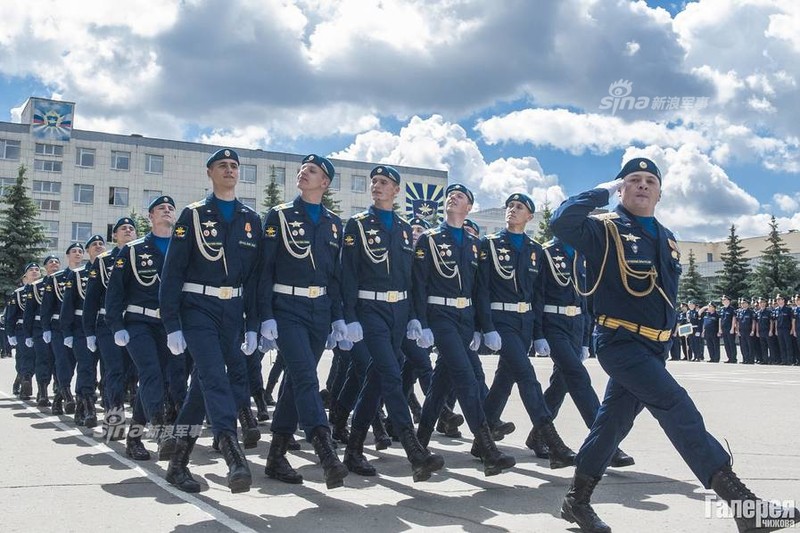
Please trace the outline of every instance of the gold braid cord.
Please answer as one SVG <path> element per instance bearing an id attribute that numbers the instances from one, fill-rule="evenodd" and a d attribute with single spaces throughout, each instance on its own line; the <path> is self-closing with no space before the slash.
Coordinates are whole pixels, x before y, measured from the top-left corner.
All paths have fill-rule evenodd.
<path id="1" fill-rule="evenodd" d="M 103 259 L 100 259 L 100 266 L 99 270 L 101 282 L 104 288 L 107 288 L 108 286 L 109 275 L 108 270 Z"/>
<path id="2" fill-rule="evenodd" d="M 281 228 L 281 234 L 285 248 L 290 255 L 296 259 L 302 260 L 309 256 L 312 264 L 312 268 L 316 269 L 314 258 L 311 252 L 311 245 L 304 247 L 298 244 L 293 237 L 285 216 L 282 210 L 277 210 Z M 292 246 L 293 246 L 302 251 L 303 252 L 295 252 Z"/>
<path id="3" fill-rule="evenodd" d="M 449 269 L 446 264 L 440 261 L 439 253 L 435 246 L 435 242 L 432 235 L 427 238 L 428 239 L 431 256 L 435 267 L 440 276 L 446 279 L 451 279 L 458 276 L 459 290 L 462 290 L 462 283 L 457 262 L 453 269 Z M 443 269 L 451 270 L 449 274 L 445 273 Z"/>
<path id="4" fill-rule="evenodd" d="M 63 291 L 62 291 L 59 283 L 56 277 L 54 275 L 53 280 L 53 284 L 54 292 L 59 302 L 63 302 Z"/>
<path id="5" fill-rule="evenodd" d="M 549 266 L 555 280 L 558 285 L 562 287 L 568 287 L 574 276 L 569 275 L 561 273 L 555 270 L 554 262 L 550 253 L 549 249 L 545 248 L 544 251 L 547 257 Z M 576 263 L 573 264 L 573 269 L 577 268 L 576 267 Z M 575 258 L 577 257 L 577 253 L 575 253 Z"/>
<path id="6" fill-rule="evenodd" d="M 35 286 L 42 281 L 40 280 L 38 281 L 33 283 L 33 290 L 32 290 L 35 301 L 36 300 L 37 304 L 41 305 L 42 301 L 42 297 L 39 295 L 38 288 Z"/>
<path id="7" fill-rule="evenodd" d="M 359 233 L 362 241 L 362 245 L 368 258 L 375 264 L 386 263 L 387 275 L 390 271 L 388 249 L 382 254 L 377 254 L 371 251 L 368 246 L 366 234 L 361 221 L 356 219 L 355 221 L 359 229 Z"/>
<path id="8" fill-rule="evenodd" d="M 130 263 L 133 274 L 138 283 L 144 287 L 148 287 L 151 286 L 157 282 L 160 281 L 160 277 L 158 273 L 151 277 L 150 282 L 145 282 L 140 276 L 136 264 L 136 256 L 134 248 L 130 246 Z"/>
<path id="9" fill-rule="evenodd" d="M 517 281 L 515 277 L 515 268 L 506 269 L 500 265 L 499 260 L 496 249 L 493 239 L 489 239 L 490 251 L 491 249 L 493 263 L 496 271 L 498 275 L 501 279 L 508 280 L 514 279 L 515 292 L 519 292 L 518 287 Z"/>
<path id="10" fill-rule="evenodd" d="M 26 301 L 22 298 L 23 294 L 23 290 L 14 291 L 16 292 L 16 298 L 18 307 L 23 310 L 25 309 Z"/>
<path id="11" fill-rule="evenodd" d="M 219 249 L 215 249 L 213 245 L 208 244 L 200 229 L 200 221 L 198 209 L 193 209 L 193 222 L 196 240 L 201 255 L 210 262 L 215 262 L 222 259 L 226 276 L 227 278 L 228 272 L 227 265 L 223 245 L 219 245 Z M 208 250 L 215 253 L 213 256 Z"/>
<path id="12" fill-rule="evenodd" d="M 82 300 L 85 300 L 85 292 L 83 286 L 82 273 L 85 272 L 85 267 L 81 270 L 76 272 L 76 288 Z"/>

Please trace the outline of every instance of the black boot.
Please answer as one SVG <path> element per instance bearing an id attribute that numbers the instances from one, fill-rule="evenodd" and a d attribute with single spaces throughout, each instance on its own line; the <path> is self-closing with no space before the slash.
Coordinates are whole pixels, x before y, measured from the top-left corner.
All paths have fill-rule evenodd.
<path id="1" fill-rule="evenodd" d="M 20 386 L 19 395 L 21 400 L 29 400 L 32 394 L 32 382 L 30 377 L 24 377 L 21 379 Z"/>
<path id="2" fill-rule="evenodd" d="M 201 490 L 201 486 L 192 476 L 188 468 L 189 461 L 191 452 L 198 437 L 180 437 L 176 439 L 175 450 L 170 460 L 166 474 L 166 479 L 171 485 L 175 486 L 180 490 L 189 493 L 196 493 Z"/>
<path id="3" fill-rule="evenodd" d="M 84 423 L 85 427 L 90 428 L 96 427 L 98 422 L 95 407 L 95 398 L 92 396 L 88 396 L 84 398 L 85 410 L 85 416 Z"/>
<path id="4" fill-rule="evenodd" d="M 428 447 L 433 431 L 433 427 L 425 427 L 419 424 L 417 431 L 417 438 L 421 445 L 426 448 Z"/>
<path id="5" fill-rule="evenodd" d="M 320 390 L 320 395 L 323 405 L 324 409 L 330 409 L 331 407 L 332 396 L 330 392 L 329 392 L 326 387 L 325 389 Z"/>
<path id="6" fill-rule="evenodd" d="M 85 407 L 86 403 L 83 398 L 79 396 L 75 402 L 74 413 L 74 422 L 76 426 L 85 426 L 85 416 L 86 418 Z"/>
<path id="7" fill-rule="evenodd" d="M 167 401 L 164 408 L 164 421 L 166 425 L 171 426 L 175 424 L 178 414 L 178 410 L 176 406 L 171 402 Z"/>
<path id="8" fill-rule="evenodd" d="M 324 470 L 324 476 L 327 488 L 331 489 L 343 486 L 343 480 L 348 474 L 348 469 L 339 459 L 333 447 L 333 443 L 329 428 L 320 426 L 314 429 L 312 439 L 312 444 Z"/>
<path id="9" fill-rule="evenodd" d="M 132 421 L 129 427 L 126 439 L 126 447 L 125 452 L 128 457 L 136 461 L 145 461 L 151 458 L 150 454 L 144 446 L 141 440 L 141 436 L 144 432 L 144 425 L 135 423 Z"/>
<path id="10" fill-rule="evenodd" d="M 286 434 L 273 433 L 272 441 L 269 450 L 265 470 L 265 474 L 269 477 L 290 484 L 301 484 L 304 478 L 292 468 L 285 456 L 292 435 Z"/>
<path id="11" fill-rule="evenodd" d="M 363 476 L 376 476 L 376 469 L 371 465 L 363 454 L 363 446 L 367 434 L 367 430 L 360 430 L 352 428 L 344 455 L 344 463 L 350 472 Z"/>
<path id="12" fill-rule="evenodd" d="M 601 520 L 590 505 L 590 498 L 595 487 L 600 480 L 600 477 L 593 477 L 581 474 L 576 471 L 571 484 L 562 504 L 561 517 L 571 523 L 577 523 L 583 533 L 611 533 L 611 528 Z"/>
<path id="13" fill-rule="evenodd" d="M 412 389 L 408 396 L 408 404 L 413 420 L 414 424 L 419 424 L 422 408 L 415 394 Z"/>
<path id="14" fill-rule="evenodd" d="M 297 451 L 301 449 L 301 446 L 299 442 L 295 440 L 295 437 L 292 433 L 288 438 L 288 442 L 287 449 L 291 451 Z"/>
<path id="15" fill-rule="evenodd" d="M 533 450 L 537 458 L 545 459 L 549 457 L 549 448 L 536 428 L 532 428 L 526 440 L 526 445 L 529 449 Z"/>
<path id="16" fill-rule="evenodd" d="M 382 413 L 379 411 L 374 418 L 372 424 L 372 429 L 374 438 L 374 442 L 376 450 L 383 450 L 391 446 L 392 440 L 385 428 L 383 421 Z"/>
<path id="17" fill-rule="evenodd" d="M 159 410 L 151 421 L 151 428 L 153 433 L 153 437 L 157 443 L 157 449 L 158 461 L 169 461 L 174 453 L 177 441 L 177 437 L 173 434 L 172 427 L 166 424 L 162 410 Z"/>
<path id="18" fill-rule="evenodd" d="M 242 443 L 245 449 L 255 448 L 260 440 L 261 436 L 257 421 L 254 416 L 249 406 L 240 409 L 238 413 L 238 417 L 241 428 L 242 436 Z"/>
<path id="19" fill-rule="evenodd" d="M 265 401 L 268 406 L 275 406 L 276 403 L 272 395 L 274 389 L 275 383 L 268 382 L 265 388 L 264 393 L 264 397 Z"/>
<path id="20" fill-rule="evenodd" d="M 256 417 L 258 421 L 269 421 L 269 413 L 268 413 L 266 401 L 265 401 L 263 392 L 260 388 L 257 393 L 253 394 L 253 399 L 257 409 Z"/>
<path id="21" fill-rule="evenodd" d="M 51 410 L 52 415 L 64 415 L 63 402 L 63 397 L 60 389 L 55 393 Z"/>
<path id="22" fill-rule="evenodd" d="M 634 458 L 630 456 L 621 450 L 617 449 L 611 461 L 610 466 L 617 468 L 631 466 L 635 464 Z"/>
<path id="23" fill-rule="evenodd" d="M 221 451 L 229 469 L 227 477 L 228 486 L 232 493 L 249 492 L 252 481 L 252 478 L 246 458 L 235 436 L 228 433 L 222 433 L 219 437 L 220 451 Z"/>
<path id="24" fill-rule="evenodd" d="M 333 401 L 329 413 L 329 419 L 333 440 L 338 441 L 344 444 L 348 444 L 350 437 L 347 424 L 350 413 L 347 409 L 342 407 L 335 401 Z"/>
<path id="25" fill-rule="evenodd" d="M 501 420 L 497 420 L 499 422 L 491 427 L 492 437 L 494 441 L 501 441 L 505 436 L 514 432 L 516 428 L 515 424 L 512 422 L 505 422 Z"/>
<path id="26" fill-rule="evenodd" d="M 21 382 L 22 382 L 21 375 L 17 374 L 13 383 L 12 388 L 12 393 L 16 396 L 20 394 Z"/>
<path id="27" fill-rule="evenodd" d="M 540 427 L 538 430 L 543 440 L 547 445 L 549 450 L 548 454 L 551 469 L 557 469 L 569 466 L 574 466 L 575 456 L 575 452 L 569 449 L 558 434 L 555 427 L 552 422 L 548 422 Z"/>
<path id="28" fill-rule="evenodd" d="M 413 478 L 413 482 L 424 481 L 430 478 L 432 473 L 441 469 L 444 465 L 444 460 L 442 456 L 430 453 L 420 442 L 414 432 L 412 426 L 401 431 L 400 440 L 406 453 L 408 459 L 412 466 Z"/>
<path id="29" fill-rule="evenodd" d="M 112 407 L 105 412 L 103 423 L 103 433 L 107 441 L 115 441 L 122 440 L 125 436 L 124 428 L 125 420 L 125 413 L 124 408 L 120 405 Z"/>
<path id="30" fill-rule="evenodd" d="M 491 432 L 487 423 L 485 421 L 474 436 L 480 456 L 484 466 L 484 472 L 485 476 L 492 476 L 500 473 L 505 469 L 513 467 L 516 463 L 514 458 L 499 451 L 491 437 Z"/>
<path id="31" fill-rule="evenodd" d="M 446 406 L 444 406 L 436 425 L 436 431 L 450 438 L 460 438 L 463 436 L 458 427 L 464 423 L 464 419 L 462 415 L 455 413 Z"/>
<path id="32" fill-rule="evenodd" d="M 48 383 L 42 380 L 37 380 L 38 389 L 37 390 L 37 407 L 49 407 L 51 404 L 49 399 L 47 390 L 48 386 Z"/>
<path id="33" fill-rule="evenodd" d="M 61 388 L 60 391 L 64 399 L 64 411 L 66 415 L 74 414 L 76 410 L 76 401 L 68 387 L 66 387 L 62 390 Z"/>
<path id="34" fill-rule="evenodd" d="M 758 502 L 754 504 L 755 513 L 747 513 L 747 518 L 735 515 L 743 513 L 734 513 L 734 519 L 740 532 L 768 532 L 790 527 L 785 523 L 792 520 L 795 525 L 800 519 L 800 510 L 793 508 L 782 507 L 778 513 L 769 502 L 765 502 L 748 489 L 732 470 L 729 465 L 725 465 L 713 474 L 711 480 L 711 489 L 730 506 L 735 500 L 740 507 L 744 501 Z M 767 512 L 757 512 L 762 510 Z M 782 516 L 774 516 L 778 514 Z"/>

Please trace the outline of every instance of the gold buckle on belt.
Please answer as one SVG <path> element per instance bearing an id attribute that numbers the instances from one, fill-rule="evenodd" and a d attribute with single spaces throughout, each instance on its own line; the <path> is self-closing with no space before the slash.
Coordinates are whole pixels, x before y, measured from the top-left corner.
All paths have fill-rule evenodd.
<path id="1" fill-rule="evenodd" d="M 459 297 L 457 298 L 456 299 L 456 308 L 459 309 L 463 309 L 467 307 L 468 307 L 468 302 L 466 297 Z"/>
<path id="2" fill-rule="evenodd" d="M 566 306 L 565 309 L 565 316 L 570 317 L 572 317 L 577 316 L 579 307 L 575 306 Z"/>
<path id="3" fill-rule="evenodd" d="M 519 313 L 523 313 L 527 312 L 528 308 L 528 306 L 527 302 L 518 302 L 517 305 L 517 312 Z"/>
<path id="4" fill-rule="evenodd" d="M 399 299 L 399 295 L 400 297 L 399 291 L 387 291 L 386 296 L 386 301 L 390 303 L 395 303 L 400 300 Z"/>
<path id="5" fill-rule="evenodd" d="M 219 290 L 218 298 L 222 300 L 228 300 L 232 298 L 233 296 L 233 287 L 220 287 Z"/>
<path id="6" fill-rule="evenodd" d="M 311 298 L 316 298 L 320 296 L 320 287 L 316 286 L 312 286 L 308 287 L 308 297 Z"/>

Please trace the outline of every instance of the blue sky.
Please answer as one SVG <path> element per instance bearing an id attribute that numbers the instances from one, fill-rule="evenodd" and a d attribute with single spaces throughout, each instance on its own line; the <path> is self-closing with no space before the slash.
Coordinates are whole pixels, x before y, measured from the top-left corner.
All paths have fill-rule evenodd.
<path id="1" fill-rule="evenodd" d="M 27 96 L 55 97 L 76 102 L 75 128 L 305 153 L 316 152 L 343 158 L 447 169 L 453 180 L 469 184 L 481 208 L 498 206 L 509 193 L 525 189 L 538 203 L 557 202 L 614 176 L 624 159 L 641 154 L 655 159 L 664 174 L 664 192 L 658 216 L 683 239 L 721 239 L 733 223 L 744 236 L 766 234 L 769 217 L 776 214 L 781 230 L 800 229 L 800 107 L 797 95 L 800 73 L 800 3 L 790 0 L 706 0 L 678 2 L 596 0 L 528 1 L 450 0 L 446 2 L 339 0 L 166 0 L 61 2 L 56 0 L 31 0 L 5 9 L 0 25 L 0 120 L 15 120 Z"/>

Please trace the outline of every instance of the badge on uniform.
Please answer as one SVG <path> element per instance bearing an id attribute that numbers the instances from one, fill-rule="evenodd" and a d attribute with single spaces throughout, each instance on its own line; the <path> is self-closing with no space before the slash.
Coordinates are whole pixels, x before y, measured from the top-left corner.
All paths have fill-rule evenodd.
<path id="1" fill-rule="evenodd" d="M 265 229 L 265 236 L 269 238 L 273 238 L 276 236 L 277 232 L 277 228 L 274 226 L 269 225 Z"/>
<path id="2" fill-rule="evenodd" d="M 415 252 L 416 257 L 419 259 L 424 259 L 425 257 L 425 252 L 422 248 L 418 248 Z"/>
<path id="3" fill-rule="evenodd" d="M 536 251 L 533 251 L 531 254 L 531 262 L 533 266 L 536 266 Z"/>
<path id="4" fill-rule="evenodd" d="M 351 235 L 347 234 L 344 238 L 344 243 L 346 246 L 350 246 L 354 245 L 355 241 L 355 238 Z"/>
<path id="5" fill-rule="evenodd" d="M 672 250 L 671 254 L 672 258 L 679 261 L 681 256 L 680 251 L 675 241 L 671 239 L 667 240 L 669 246 Z"/>
<path id="6" fill-rule="evenodd" d="M 250 223 L 251 222 L 246 222 L 244 228 L 245 231 L 248 238 L 252 238 L 252 227 Z"/>
<path id="7" fill-rule="evenodd" d="M 332 227 L 331 227 L 334 238 L 338 238 L 338 229 L 336 224 L 334 223 L 332 223 Z"/>
<path id="8" fill-rule="evenodd" d="M 92 278 L 96 278 L 97 276 L 97 271 L 95 270 L 91 270 L 89 274 L 89 277 Z"/>
<path id="9" fill-rule="evenodd" d="M 188 226 L 181 224 L 179 224 L 175 226 L 175 228 L 173 234 L 174 237 L 180 239 L 185 238 L 188 230 Z"/>

